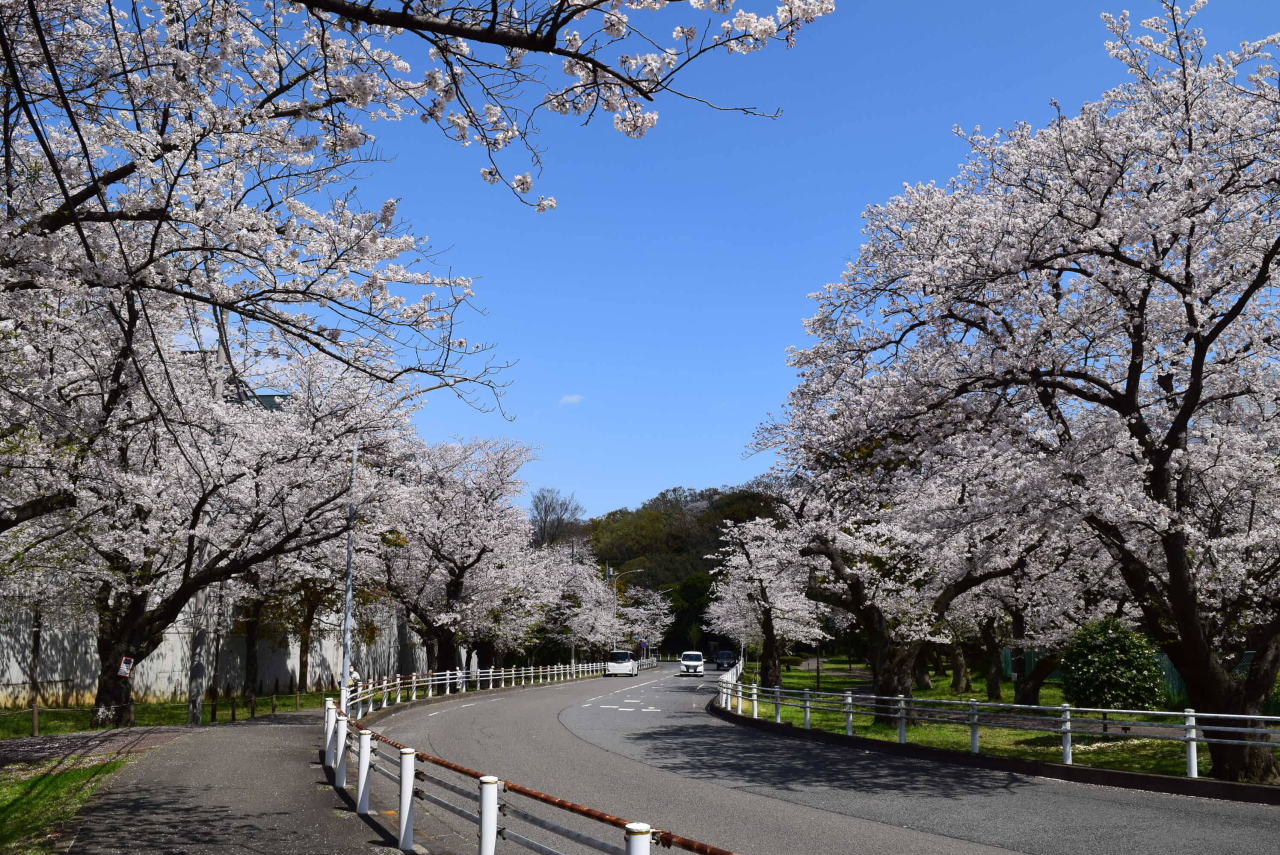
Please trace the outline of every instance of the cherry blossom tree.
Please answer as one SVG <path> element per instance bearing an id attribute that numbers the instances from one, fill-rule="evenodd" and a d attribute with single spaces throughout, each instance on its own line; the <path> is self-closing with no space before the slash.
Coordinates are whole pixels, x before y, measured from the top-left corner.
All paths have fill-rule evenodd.
<path id="1" fill-rule="evenodd" d="M 772 519 L 761 518 L 742 523 L 727 522 L 722 528 L 722 537 L 725 545 L 716 555 L 719 567 L 712 593 L 714 598 L 707 611 L 707 627 L 713 632 L 728 636 L 741 644 L 761 644 L 761 686 L 781 686 L 780 654 L 789 642 L 817 643 L 827 637 L 819 625 L 825 608 L 805 595 L 810 577 L 821 561 L 800 556 L 804 541 Z"/>
<path id="2" fill-rule="evenodd" d="M 71 599 L 80 596 L 93 602 L 100 669 L 93 718 L 95 725 L 126 723 L 131 710 L 131 681 L 116 672 L 125 656 L 139 663 L 151 654 L 194 596 L 213 585 L 240 579 L 250 572 L 288 572 L 299 553 L 340 536 L 348 528 L 349 454 L 356 433 L 373 447 L 399 439 L 407 428 L 406 403 L 393 387 L 370 383 L 363 373 L 336 369 L 332 362 L 315 357 L 281 364 L 271 372 L 271 385 L 282 392 L 268 405 L 261 399 L 230 401 L 212 395 L 201 361 L 169 351 L 170 369 L 162 373 L 168 384 L 154 396 L 172 396 L 164 408 L 184 414 L 182 421 L 157 417 L 141 405 L 132 411 L 141 418 L 123 420 L 104 442 L 106 453 L 92 457 L 92 472 L 77 483 L 75 510 L 29 522 L 23 538 L 5 538 L 6 560 L 31 575 L 56 579 Z"/>
<path id="3" fill-rule="evenodd" d="M 1278 446 L 1277 297 L 1273 267 L 1280 252 L 1276 187 L 1280 185 L 1280 95 L 1265 51 L 1275 38 L 1211 57 L 1192 20 L 1203 1 L 1183 12 L 1167 0 L 1137 35 L 1125 15 L 1104 18 L 1113 36 L 1107 47 L 1130 78 L 1074 115 L 1063 113 L 1041 130 L 1023 124 L 995 135 L 963 134 L 972 152 L 960 175 L 943 185 L 916 185 L 866 212 L 866 242 L 840 281 L 816 295 L 818 312 L 807 324 L 815 345 L 792 356 L 803 377 L 775 434 L 805 467 L 857 449 L 871 465 L 934 460 L 941 450 L 960 484 L 983 484 L 996 509 L 1037 508 L 1048 544 L 1086 534 L 1104 550 L 1144 632 L 1159 644 L 1186 681 L 1192 707 L 1209 712 L 1255 714 L 1274 686 L 1280 661 L 1280 479 L 1275 478 Z M 1212 745 L 1213 775 L 1228 779 L 1276 780 L 1280 772 L 1269 746 Z"/>
<path id="4" fill-rule="evenodd" d="M 479 646 L 484 658 L 491 659 L 495 649 L 516 646 L 529 627 L 536 604 L 525 596 L 530 589 L 542 589 L 535 572 L 545 565 L 529 559 L 530 529 L 525 513 L 516 503 L 524 488 L 518 472 L 534 455 L 527 445 L 506 439 L 480 439 L 432 445 L 418 443 L 396 460 L 390 472 L 402 492 L 395 500 L 397 511 L 385 520 L 391 528 L 384 538 L 380 584 L 420 622 L 422 632 L 437 646 L 440 668 L 458 665 L 458 645 Z"/>

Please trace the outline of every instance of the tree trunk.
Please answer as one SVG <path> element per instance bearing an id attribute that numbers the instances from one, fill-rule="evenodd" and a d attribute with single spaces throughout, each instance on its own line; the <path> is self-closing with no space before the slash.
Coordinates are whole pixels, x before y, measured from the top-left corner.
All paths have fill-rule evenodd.
<path id="1" fill-rule="evenodd" d="M 32 736 L 38 736 L 39 673 L 41 654 L 43 621 L 41 612 L 38 605 L 32 607 L 31 644 L 30 691 L 30 704 L 32 712 Z"/>
<path id="2" fill-rule="evenodd" d="M 299 652 L 298 691 L 304 693 L 308 692 L 309 661 L 314 623 L 318 605 L 308 603 L 305 609 L 299 632 Z"/>
<path id="3" fill-rule="evenodd" d="M 1038 660 L 1029 672 L 1020 679 L 1015 681 L 1014 704 L 1040 706 L 1040 692 L 1044 683 L 1057 667 L 1059 663 L 1059 655 L 1055 653 Z"/>
<path id="4" fill-rule="evenodd" d="M 963 646 L 957 643 L 951 646 L 951 667 L 952 671 L 951 688 L 954 693 L 971 693 L 971 685 Z"/>
<path id="5" fill-rule="evenodd" d="M 397 612 L 397 674 L 409 674 L 417 671 L 417 662 L 414 654 L 413 639 L 409 625 L 409 617 L 401 607 Z"/>
<path id="6" fill-rule="evenodd" d="M 1001 649 L 997 647 L 989 652 L 986 677 L 987 687 L 986 693 L 988 701 L 1002 701 L 1001 681 L 1002 673 L 1002 664 Z"/>
<path id="7" fill-rule="evenodd" d="M 1259 715 L 1267 694 L 1258 687 L 1269 679 L 1274 686 L 1276 666 L 1274 662 L 1258 662 L 1259 658 L 1264 658 L 1264 651 L 1258 651 L 1249 673 L 1244 679 L 1234 677 L 1215 661 L 1217 667 L 1191 677 L 1188 673 L 1179 669 L 1187 683 L 1189 703 L 1199 712 L 1210 712 L 1240 715 Z M 1280 783 L 1280 763 L 1275 758 L 1274 743 L 1262 743 L 1259 736 L 1260 744 L 1256 746 L 1211 744 L 1207 745 L 1212 763 L 1211 775 L 1219 780 Z M 1249 734 L 1203 728 L 1199 734 L 1209 738 L 1248 740 Z M 1205 692 L 1205 684 L 1218 684 L 1217 691 Z M 1238 721 L 1230 721 L 1230 727 L 1248 726 Z M 1264 725 L 1259 722 L 1253 722 L 1260 727 Z"/>
<path id="8" fill-rule="evenodd" d="M 762 618 L 761 625 L 763 637 L 762 651 L 760 659 L 760 685 L 766 687 L 781 687 L 780 645 L 777 636 L 771 608 L 764 608 L 762 612 Z"/>
<path id="9" fill-rule="evenodd" d="M 118 676 L 120 657 L 126 655 L 124 646 L 120 646 L 120 656 L 115 656 L 100 663 L 96 694 L 92 714 L 91 727 L 98 728 L 131 726 L 134 722 L 134 715 L 131 688 L 131 678 Z"/>
<path id="10" fill-rule="evenodd" d="M 486 670 L 493 667 L 495 658 L 495 644 L 490 640 L 483 640 L 476 643 L 475 649 L 477 656 L 478 668 L 481 670 Z"/>
<path id="11" fill-rule="evenodd" d="M 243 693 L 251 710 L 256 697 L 259 675 L 258 641 L 263 605 L 263 600 L 256 600 L 249 604 L 245 620 L 245 668 Z"/>
<path id="12" fill-rule="evenodd" d="M 139 639 L 133 631 L 147 612 L 147 597 L 146 593 L 113 594 L 110 586 L 103 584 L 94 600 L 98 616 L 97 641 L 99 668 L 95 698 L 91 718 L 91 728 L 127 726 L 133 723 L 131 677 L 122 677 L 118 673 L 123 658 L 128 657 L 134 660 L 135 669 L 153 649 L 158 639 L 148 640 Z"/>
<path id="13" fill-rule="evenodd" d="M 920 690 L 930 690 L 934 687 L 930 674 L 930 666 L 927 660 L 927 656 L 922 655 L 917 658 L 915 669 L 915 677 L 914 688 Z"/>
<path id="14" fill-rule="evenodd" d="M 883 636 L 873 640 L 871 653 L 873 694 L 890 698 L 902 695 L 908 698 L 912 697 L 915 661 L 924 643 L 917 641 L 904 644 Z M 876 724 L 895 724 L 898 718 L 892 709 L 878 709 L 874 720 Z"/>

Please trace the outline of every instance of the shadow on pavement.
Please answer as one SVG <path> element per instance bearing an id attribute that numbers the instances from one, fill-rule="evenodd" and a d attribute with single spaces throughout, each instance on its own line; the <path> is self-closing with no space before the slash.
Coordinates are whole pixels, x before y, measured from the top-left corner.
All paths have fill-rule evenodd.
<path id="1" fill-rule="evenodd" d="M 711 779 L 728 786 L 765 786 L 787 791 L 821 788 L 858 793 L 892 793 L 956 799 L 975 795 L 1008 793 L 1031 782 L 1017 774 L 932 763 L 856 749 L 805 742 L 749 730 L 711 718 L 700 704 L 670 715 L 677 723 L 631 732 L 625 738 L 642 752 L 646 762 L 691 778 Z M 708 697 L 715 691 L 705 686 L 698 690 L 693 684 L 673 691 Z"/>

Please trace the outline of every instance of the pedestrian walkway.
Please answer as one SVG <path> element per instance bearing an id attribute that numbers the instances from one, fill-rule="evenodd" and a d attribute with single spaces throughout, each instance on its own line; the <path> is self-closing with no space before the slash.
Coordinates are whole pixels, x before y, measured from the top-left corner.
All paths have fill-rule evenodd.
<path id="1" fill-rule="evenodd" d="M 112 778 L 81 811 L 71 852 L 97 855 L 127 853 L 265 853 L 273 855 L 327 855 L 394 851 L 395 839 L 386 822 L 357 817 L 351 800 L 335 792 L 320 764 L 321 720 L 319 711 L 264 716 L 241 723 L 193 730 L 131 763 Z"/>
<path id="2" fill-rule="evenodd" d="M 123 755 L 141 753 L 160 746 L 191 732 L 193 728 L 182 726 L 159 726 L 155 727 L 132 727 L 32 737 L 22 737 L 0 740 L 0 767 L 15 764 L 28 764 L 74 757 L 98 757 L 115 759 Z"/>

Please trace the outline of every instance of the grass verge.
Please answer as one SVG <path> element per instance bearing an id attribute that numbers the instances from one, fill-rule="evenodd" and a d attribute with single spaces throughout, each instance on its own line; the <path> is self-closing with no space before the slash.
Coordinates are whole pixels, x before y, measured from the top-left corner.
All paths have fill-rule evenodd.
<path id="1" fill-rule="evenodd" d="M 1119 730 L 1109 735 L 1074 735 L 1073 740 L 1073 764 L 1093 767 L 1178 776 L 1186 773 L 1186 752 L 1184 743 L 1141 738 Z M 980 753 L 1061 763 L 1062 759 L 1061 737 L 1057 734 L 987 727 L 979 727 Z M 908 743 L 963 752 L 969 751 L 969 726 L 960 724 L 921 723 L 907 727 L 906 739 Z M 821 676 L 821 692 L 869 693 L 869 674 L 863 669 L 829 668 L 825 662 Z M 976 700 L 986 702 L 986 682 L 980 677 L 971 677 L 972 690 L 958 695 L 951 691 L 948 677 L 938 676 L 933 689 L 914 691 L 915 699 Z M 853 735 L 896 743 L 898 736 L 897 725 L 876 725 L 869 715 L 854 715 Z M 811 710 L 811 728 L 845 734 L 847 717 L 839 710 Z M 818 691 L 817 672 L 795 668 L 782 674 L 783 688 Z M 1064 703 L 1061 685 L 1049 683 L 1041 691 L 1040 705 L 1055 706 Z M 803 709 L 783 704 L 780 713 L 781 720 L 803 728 Z M 774 719 L 774 707 L 762 689 L 757 709 L 760 718 Z M 1201 744 L 1197 759 L 1200 776 L 1207 776 L 1211 765 L 1207 747 Z M 1012 703 L 1012 683 L 1002 683 L 1003 703 Z M 745 684 L 756 681 L 755 666 L 745 669 L 742 679 Z M 1046 717 L 1045 726 L 1057 727 L 1057 719 Z M 750 700 L 744 704 L 744 712 L 750 716 Z"/>
<path id="2" fill-rule="evenodd" d="M 46 735 L 90 731 L 91 712 L 87 710 L 40 710 L 40 735 Z M 180 703 L 137 703 L 134 708 L 135 726 L 186 725 L 186 704 Z M 23 737 L 32 735 L 30 709 L 0 712 L 0 739 Z M 213 719 L 213 706 L 207 699 L 203 705 L 202 724 L 225 723 L 230 721 L 232 704 L 230 699 L 223 698 L 218 701 L 217 720 Z M 336 691 L 302 694 L 298 709 L 311 709 L 323 707 L 325 697 L 336 697 Z M 285 712 L 295 710 L 295 695 L 277 695 L 277 711 Z M 260 716 L 271 712 L 271 696 L 258 696 L 255 714 Z M 250 716 L 248 702 L 237 697 L 235 704 L 237 719 L 242 720 Z"/>
<path id="3" fill-rule="evenodd" d="M 51 851 L 61 834 L 61 827 L 70 820 L 98 786 L 113 772 L 125 764 L 124 759 L 102 762 L 100 758 L 89 760 L 62 759 L 52 763 L 8 767 L 0 770 L 0 853 L 7 855 L 42 855 Z"/>

